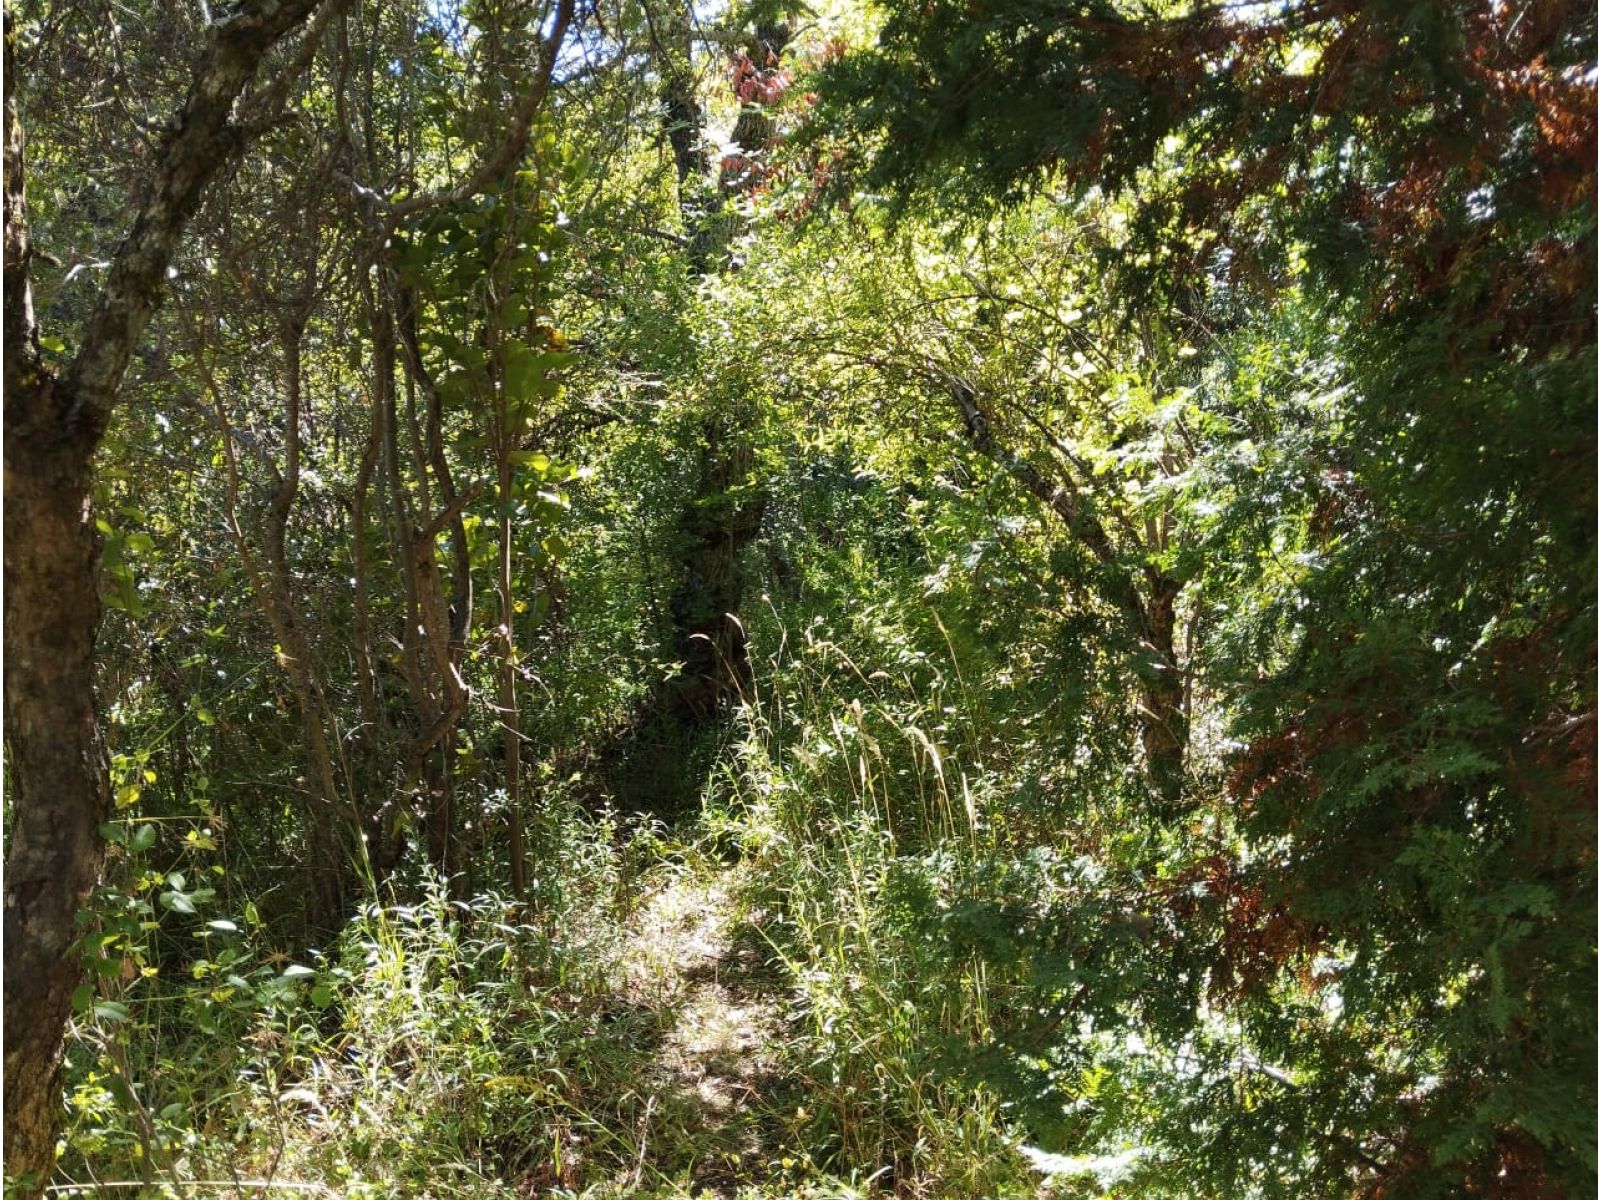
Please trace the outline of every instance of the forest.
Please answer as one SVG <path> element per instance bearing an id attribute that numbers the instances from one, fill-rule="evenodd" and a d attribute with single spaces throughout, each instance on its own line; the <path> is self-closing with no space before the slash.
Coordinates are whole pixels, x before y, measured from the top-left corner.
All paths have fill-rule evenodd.
<path id="1" fill-rule="evenodd" d="M 912 1200 L 1526 1200 L 1596 1195 L 1596 9 L 1566 0 L 4 0 L 4 1196 Z"/>

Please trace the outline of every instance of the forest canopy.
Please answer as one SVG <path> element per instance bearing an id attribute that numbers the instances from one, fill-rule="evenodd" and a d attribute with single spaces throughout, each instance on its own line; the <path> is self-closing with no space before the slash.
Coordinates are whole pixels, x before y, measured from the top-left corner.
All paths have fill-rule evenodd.
<path id="1" fill-rule="evenodd" d="M 1294 0 L 1254 4 L 1001 0 L 676 4 L 650 0 L 7 0 L 5 15 L 4 1133 L 7 1195 L 570 1197 L 1570 1197 L 1596 1192 L 1596 12 L 1568 2 Z"/>

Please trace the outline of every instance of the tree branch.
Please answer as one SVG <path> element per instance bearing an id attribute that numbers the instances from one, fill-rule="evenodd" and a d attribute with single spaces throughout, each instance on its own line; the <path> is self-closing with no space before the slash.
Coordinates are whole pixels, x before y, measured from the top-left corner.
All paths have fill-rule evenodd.
<path id="1" fill-rule="evenodd" d="M 38 336 L 31 287 L 31 260 L 34 255 L 27 215 L 25 183 L 25 135 L 19 117 L 14 89 L 18 78 L 15 48 L 17 35 L 11 10 L 8 6 L 4 15 L 4 245 L 3 254 L 5 374 L 6 392 L 17 397 L 30 390 L 27 381 L 41 370 Z"/>
<path id="2" fill-rule="evenodd" d="M 164 145 L 148 192 L 128 235 L 117 252 L 77 352 L 64 373 L 57 403 L 63 433 L 75 433 L 96 442 L 108 423 L 134 350 L 166 290 L 166 273 L 184 229 L 219 170 L 241 157 L 251 140 L 251 131 L 232 122 L 233 107 L 268 52 L 307 18 L 317 0 L 253 0 L 236 15 L 214 27 L 183 106 Z"/>
<path id="3" fill-rule="evenodd" d="M 437 536 L 471 503 L 479 496 L 490 481 L 486 478 L 475 481 L 460 493 L 416 535 L 415 542 L 420 547 L 425 546 L 428 541 Z"/>
<path id="4" fill-rule="evenodd" d="M 1127 618 L 1139 638 L 1149 637 L 1150 615 L 1132 579 L 1119 563 L 1117 552 L 1103 525 L 1072 488 L 1055 484 L 1036 467 L 997 441 L 988 415 L 983 411 L 973 387 L 965 379 L 927 359 L 915 367 L 915 373 L 943 388 L 959 410 L 969 444 L 1008 473 L 1026 491 L 1056 515 L 1101 566 L 1096 585 L 1103 597 Z M 881 371 L 892 365 L 882 359 L 870 356 L 860 360 Z"/>
<path id="5" fill-rule="evenodd" d="M 459 203 L 475 196 L 508 170 L 523 153 L 531 131 L 532 123 L 548 93 L 556 61 L 574 16 L 575 0 L 558 0 L 550 34 L 544 40 L 544 53 L 535 78 L 507 120 L 505 138 L 494 154 L 484 160 L 467 180 L 455 187 L 426 193 L 382 207 L 391 228 L 406 217 L 427 209 Z"/>

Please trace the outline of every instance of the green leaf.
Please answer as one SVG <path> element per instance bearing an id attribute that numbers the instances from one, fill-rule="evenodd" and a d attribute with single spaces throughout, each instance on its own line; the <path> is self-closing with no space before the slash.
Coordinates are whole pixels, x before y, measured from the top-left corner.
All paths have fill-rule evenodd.
<path id="1" fill-rule="evenodd" d="M 130 1014 L 126 1005 L 116 1001 L 105 1000 L 93 1004 L 93 1010 L 96 1016 L 103 1020 L 113 1022 L 119 1022 L 127 1020 Z"/>
<path id="2" fill-rule="evenodd" d="M 282 978 L 289 979 L 308 977 L 316 975 L 314 969 L 300 964 L 290 964 L 282 973 Z"/>
<path id="3" fill-rule="evenodd" d="M 522 400 L 535 396 L 550 398 L 560 393 L 560 384 L 550 377 L 553 372 L 573 363 L 577 359 L 573 353 L 551 350 L 536 350 L 522 342 L 512 340 L 506 344 L 506 385 L 508 393 L 513 400 Z"/>
<path id="4" fill-rule="evenodd" d="M 130 849 L 136 852 L 140 852 L 150 849 L 157 840 L 157 828 L 152 824 L 145 824 L 138 829 L 128 843 Z"/>
<path id="5" fill-rule="evenodd" d="M 177 891 L 168 891 L 160 894 L 159 899 L 161 904 L 169 910 L 187 914 L 193 914 L 197 911 L 194 904 L 189 896 Z"/>
<path id="6" fill-rule="evenodd" d="M 231 933 L 238 932 L 238 927 L 234 922 L 224 919 L 217 919 L 208 922 L 208 927 L 214 930 Z"/>

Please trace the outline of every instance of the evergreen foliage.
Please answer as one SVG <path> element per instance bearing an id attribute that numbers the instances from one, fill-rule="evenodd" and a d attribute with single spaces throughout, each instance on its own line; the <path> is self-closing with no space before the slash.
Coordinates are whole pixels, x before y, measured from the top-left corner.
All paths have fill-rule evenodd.
<path id="1" fill-rule="evenodd" d="M 47 523 L 7 520 L 7 625 L 37 630 L 36 565 L 94 546 L 86 611 L 107 770 L 88 889 L 47 980 L 7 960 L 7 1024 L 70 1006 L 60 1074 L 36 1033 L 7 1039 L 7 1068 L 62 1090 L 7 1094 L 8 1196 L 51 1194 L 658 1197 L 1555 1197 L 1595 1193 L 1595 1021 L 1595 13 L 1578 5 L 1299 1 L 1260 5 L 940 0 L 840 6 L 390 2 L 221 8 L 21 0 L 7 8 L 7 481 L 30 485 L 65 444 L 40 432 L 86 371 L 110 305 L 143 306 L 125 374 L 98 383 L 89 532 L 61 550 Z M 178 216 L 169 261 L 124 294 L 183 127 L 191 76 L 272 30 L 221 116 L 226 154 Z M 7 691 L 7 849 L 25 869 L 68 800 L 40 809 L 38 688 Z M 9 877 L 7 930 L 44 885 Z M 8 630 L 7 655 L 47 656 Z"/>

